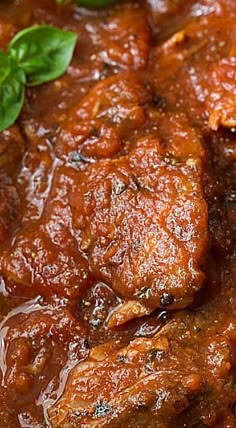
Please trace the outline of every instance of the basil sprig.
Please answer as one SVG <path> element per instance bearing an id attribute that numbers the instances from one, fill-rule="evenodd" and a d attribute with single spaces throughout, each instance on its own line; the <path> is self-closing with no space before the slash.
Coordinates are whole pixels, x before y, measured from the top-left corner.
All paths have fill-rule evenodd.
<path id="1" fill-rule="evenodd" d="M 9 127 L 15 120 L 18 116 L 23 104 L 24 100 L 25 86 L 26 80 L 24 72 L 18 68 L 16 63 L 2 51 L 0 51 L 0 130 L 3 130 Z"/>
<path id="2" fill-rule="evenodd" d="M 26 85 L 33 86 L 48 82 L 57 78 L 63 74 L 66 70 L 71 61 L 76 43 L 77 39 L 77 35 L 71 32 L 67 32 L 54 27 L 42 25 L 44 26 L 34 26 L 26 29 L 18 33 L 9 44 L 7 52 L 0 50 L 0 131 L 3 131 L 13 124 L 19 115 L 24 102 L 25 88 Z"/>

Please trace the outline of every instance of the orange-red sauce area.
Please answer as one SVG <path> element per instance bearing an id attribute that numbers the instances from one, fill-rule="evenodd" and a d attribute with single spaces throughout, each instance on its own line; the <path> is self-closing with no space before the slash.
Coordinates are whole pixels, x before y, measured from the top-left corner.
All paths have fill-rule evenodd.
<path id="1" fill-rule="evenodd" d="M 72 62 L 62 77 L 50 83 L 27 89 L 25 107 L 16 123 L 0 136 L 0 428 L 157 428 L 236 428 L 236 88 L 236 3 L 231 0 L 174 0 L 120 1 L 109 7 L 97 10 L 71 4 L 59 6 L 52 0 L 2 0 L 0 6 L 0 48 L 5 50 L 12 37 L 20 30 L 35 24 L 48 24 L 78 33 L 78 40 Z"/>

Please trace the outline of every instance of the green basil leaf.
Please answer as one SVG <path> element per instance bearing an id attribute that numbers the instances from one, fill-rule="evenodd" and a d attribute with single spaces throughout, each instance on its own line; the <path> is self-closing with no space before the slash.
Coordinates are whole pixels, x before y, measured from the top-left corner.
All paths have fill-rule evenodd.
<path id="1" fill-rule="evenodd" d="M 5 79 L 8 75 L 10 71 L 11 67 L 11 65 L 9 59 L 7 55 L 4 51 L 0 50 L 0 86 Z"/>
<path id="2" fill-rule="evenodd" d="M 41 84 L 55 79 L 61 76 L 66 70 L 71 61 L 77 39 L 77 35 L 71 32 L 67 32 L 54 27 L 44 26 L 34 26 L 26 29 L 18 33 L 13 39 L 9 45 L 8 50 L 9 55 L 17 62 L 19 66 L 24 72 L 26 76 L 28 85 L 33 86 Z"/>
<path id="3" fill-rule="evenodd" d="M 12 125 L 18 117 L 24 102 L 24 90 L 26 81 L 24 72 L 18 68 L 4 52 L 0 51 L 0 132 L 6 129 Z"/>

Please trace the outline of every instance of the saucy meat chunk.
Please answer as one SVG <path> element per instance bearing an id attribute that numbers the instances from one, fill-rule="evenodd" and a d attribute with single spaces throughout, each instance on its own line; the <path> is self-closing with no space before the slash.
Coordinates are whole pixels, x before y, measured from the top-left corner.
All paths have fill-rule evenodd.
<path id="1" fill-rule="evenodd" d="M 143 126 L 146 120 L 144 109 L 144 105 L 151 100 L 151 94 L 144 86 L 140 80 L 130 73 L 121 73 L 121 75 L 110 77 L 94 86 L 90 92 L 69 112 L 63 125 L 61 134 L 57 143 L 56 149 L 59 156 L 65 158 L 68 154 L 72 152 L 72 161 L 81 157 L 87 159 L 113 157 L 119 153 L 122 149 L 124 144 L 123 139 L 127 138 L 131 133 Z"/>
<path id="2" fill-rule="evenodd" d="M 111 10 L 107 17 L 101 20 L 98 25 L 92 23 L 86 25 L 86 29 L 90 38 L 93 40 L 96 47 L 94 57 L 98 56 L 105 64 L 117 67 L 123 69 L 131 68 L 138 69 L 143 69 L 147 65 L 150 47 L 150 30 L 144 7 L 140 4 L 133 2 L 129 2 L 120 10 Z"/>
<path id="3" fill-rule="evenodd" d="M 173 356 L 167 357 L 170 351 L 168 339 L 164 336 L 157 336 L 150 339 L 137 339 L 133 341 L 126 347 L 120 349 L 109 356 L 101 349 L 93 349 L 88 360 L 77 366 L 71 376 L 64 395 L 54 408 L 48 411 L 53 428 L 60 427 L 72 428 L 80 425 L 90 427 L 116 427 L 116 420 L 128 427 L 143 427 L 148 423 L 151 428 L 154 421 L 161 427 L 166 427 L 167 420 L 163 420 L 163 414 L 168 413 L 169 420 L 188 407 L 188 398 L 201 390 L 201 377 L 197 368 L 193 366 L 192 385 L 190 379 L 189 388 L 183 377 L 187 377 L 188 370 L 183 369 L 181 378 L 176 382 L 173 378 L 173 370 L 177 369 L 176 365 L 170 369 L 171 360 Z M 164 367 L 168 367 L 167 373 Z"/>
<path id="4" fill-rule="evenodd" d="M 119 308 L 114 324 L 122 323 L 126 319 L 145 314 L 158 307 L 179 308 L 187 306 L 193 301 L 195 293 L 201 288 L 204 276 L 200 268 L 204 259 L 207 243 L 207 209 L 202 190 L 202 165 L 200 159 L 191 157 L 181 159 L 170 156 L 163 151 L 158 141 L 146 139 L 139 141 L 130 154 L 113 161 L 100 161 L 90 166 L 78 176 L 78 186 L 74 188 L 70 199 L 74 217 L 74 227 L 82 231 L 81 249 L 87 253 L 90 266 L 94 274 L 109 284 L 122 298 L 134 301 L 129 316 L 127 305 L 125 310 L 126 314 L 121 316 Z"/>
<path id="5" fill-rule="evenodd" d="M 64 346 L 68 353 L 69 346 L 73 343 L 77 344 L 76 353 L 77 351 L 77 358 L 83 358 L 87 351 L 83 347 L 82 340 L 86 338 L 84 329 L 80 326 L 66 308 L 59 308 L 55 316 L 53 307 L 39 308 L 33 312 L 25 313 L 23 307 L 21 312 L 11 318 L 12 323 L 9 327 L 5 338 L 3 334 L 3 347 L 1 351 L 3 357 L 8 359 L 10 368 L 3 371 L 2 382 L 8 385 L 9 388 L 20 393 L 25 392 L 30 388 L 33 378 L 44 372 L 47 365 L 50 364 L 51 354 L 54 354 L 54 365 L 59 356 L 57 354 L 63 350 L 56 347 L 63 348 Z M 53 343 L 49 344 L 53 339 Z"/>
<path id="6" fill-rule="evenodd" d="M 68 202 L 68 189 L 73 183 L 73 171 L 69 168 L 63 167 L 58 169 L 55 173 L 52 189 L 46 202 L 44 211 L 40 220 L 26 222 L 21 229 L 19 229 L 11 246 L 1 253 L 1 259 L 2 275 L 8 279 L 8 289 L 17 294 L 21 293 L 22 287 L 27 287 L 27 295 L 30 297 L 38 295 L 40 293 L 45 296 L 49 294 L 55 294 L 72 298 L 80 293 L 78 292 L 88 283 L 88 271 L 86 262 L 79 251 L 77 242 L 73 234 L 73 230 L 71 224 L 71 212 Z"/>
<path id="7" fill-rule="evenodd" d="M 185 416 L 188 410 L 196 426 L 214 426 L 215 422 L 221 420 L 221 405 L 216 398 L 216 394 L 220 395 L 225 403 L 231 403 L 234 397 L 227 393 L 228 385 L 233 382 L 232 362 L 230 340 L 235 336 L 235 332 L 218 332 L 218 337 L 214 337 L 214 333 L 210 334 L 206 324 L 201 335 L 201 346 L 196 353 L 198 334 L 194 329 L 199 322 L 203 325 L 201 317 L 187 317 L 187 323 L 178 319 L 169 323 L 151 339 L 139 338 L 131 341 L 129 345 L 117 350 L 118 344 L 109 344 L 101 346 L 92 350 L 88 359 L 77 366 L 72 372 L 64 394 L 57 404 L 49 410 L 49 417 L 53 428 L 71 428 L 80 426 L 93 427 L 134 427 L 139 428 L 147 426 L 154 427 L 172 428 L 177 419 L 180 426 L 190 426 Z"/>
<path id="8" fill-rule="evenodd" d="M 39 393 L 47 387 L 49 381 L 56 386 L 58 382 L 58 377 L 62 364 L 69 366 L 83 359 L 88 353 L 86 331 L 82 324 L 78 322 L 67 308 L 53 304 L 46 304 L 42 299 L 38 298 L 21 305 L 9 312 L 7 316 L 0 324 L 1 345 L 0 356 L 2 362 L 0 371 L 1 389 L 1 398 L 3 405 L 11 399 L 13 403 L 9 405 L 2 416 L 0 412 L 0 426 L 9 426 L 11 422 L 8 417 L 20 410 L 19 417 L 23 424 L 32 421 L 32 425 L 36 424 L 35 414 L 29 401 L 38 399 L 38 408 L 42 399 L 46 400 L 50 396 L 50 388 L 42 394 L 41 400 Z M 66 372 L 63 377 L 66 379 Z"/>

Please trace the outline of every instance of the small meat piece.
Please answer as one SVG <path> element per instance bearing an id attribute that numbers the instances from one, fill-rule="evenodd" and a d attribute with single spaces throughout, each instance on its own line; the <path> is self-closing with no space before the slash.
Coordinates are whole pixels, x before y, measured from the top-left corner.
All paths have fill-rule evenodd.
<path id="1" fill-rule="evenodd" d="M 131 132 L 136 130 L 143 126 L 146 120 L 143 106 L 151 100 L 151 94 L 137 78 L 133 74 L 122 73 L 118 76 L 112 76 L 94 86 L 90 92 L 70 111 L 62 127 L 62 131 L 56 146 L 57 153 L 64 158 L 69 152 L 78 151 L 72 154 L 72 162 L 86 159 L 109 158 L 115 156 L 123 147 L 122 139 L 128 136 Z"/>
<path id="2" fill-rule="evenodd" d="M 53 428 L 71 428 L 80 426 L 93 427 L 144 427 L 147 423 L 151 427 L 157 426 L 162 428 L 167 427 L 174 417 L 188 408 L 190 399 L 201 390 L 201 377 L 196 366 L 188 367 L 188 361 L 185 362 L 185 367 L 180 368 L 170 352 L 168 339 L 164 336 L 157 335 L 151 339 L 135 339 L 126 347 L 114 352 L 112 356 L 104 355 L 103 359 L 99 358 L 103 353 L 101 348 L 97 351 L 93 350 L 89 359 L 76 367 L 71 376 L 65 392 L 62 398 L 49 412 L 50 421 Z M 188 381 L 191 372 L 192 383 Z"/>
<path id="3" fill-rule="evenodd" d="M 174 113 L 162 115 L 158 121 L 158 128 L 163 139 L 165 148 L 170 153 L 175 157 L 186 157 L 201 158 L 204 162 L 206 159 L 206 155 L 205 150 L 202 143 L 202 138 L 201 134 L 198 129 L 190 126 L 189 122 L 189 118 L 185 114 L 177 112 L 179 113 L 173 114 Z"/>
<path id="4" fill-rule="evenodd" d="M 236 127 L 236 57 L 230 57 L 220 61 L 209 77 L 210 85 L 210 91 L 207 103 L 209 118 L 208 125 L 214 132 L 221 126 L 231 129 Z"/>
<path id="5" fill-rule="evenodd" d="M 80 361 L 88 355 L 88 344 L 86 332 L 82 324 L 78 322 L 66 307 L 56 305 L 56 304 L 47 305 L 39 298 L 27 302 L 14 308 L 5 318 L 0 325 L 1 344 L 0 357 L 2 362 L 0 370 L 0 393 L 8 396 L 9 403 L 12 403 L 9 397 L 14 396 L 14 411 L 18 412 L 18 399 L 20 402 L 20 406 L 26 410 L 29 405 L 28 400 L 29 394 L 33 401 L 39 398 L 40 394 L 45 390 L 50 382 L 52 389 L 47 391 L 47 399 L 57 387 L 57 381 L 59 374 L 63 367 L 71 366 L 74 360 Z M 64 381 L 66 381 L 67 375 L 64 371 Z M 12 411 L 12 407 L 8 408 Z"/>
<path id="6" fill-rule="evenodd" d="M 132 3 L 126 5 L 121 9 L 111 11 L 106 18 L 100 21 L 99 26 L 90 24 L 86 26 L 86 29 L 90 35 L 94 43 L 97 54 L 103 61 L 106 64 L 124 69 L 142 69 L 147 66 L 150 47 L 150 38 L 151 34 L 147 17 L 145 13 L 145 9 L 131 2 Z"/>
<path id="7" fill-rule="evenodd" d="M 17 231 L 12 245 L 2 252 L 0 261 L 1 265 L 2 275 L 6 278 L 8 290 L 17 294 L 21 293 L 21 290 L 24 286 L 24 296 L 33 297 L 41 293 L 45 296 L 55 293 L 60 296 L 73 298 L 78 295 L 80 291 L 88 282 L 88 270 L 86 262 L 78 250 L 78 245 L 73 233 L 71 222 L 71 212 L 68 202 L 68 189 L 73 183 L 73 170 L 69 168 L 63 167 L 56 170 L 51 192 L 50 193 L 46 202 L 44 211 L 40 219 L 36 221 L 29 221 L 24 224 L 22 228 Z"/>
<path id="8" fill-rule="evenodd" d="M 223 418 L 221 411 L 221 402 L 226 406 L 230 405 L 233 398 L 233 391 L 228 388 L 233 382 L 232 360 L 230 339 L 231 333 L 223 331 L 217 332 L 207 330 L 207 321 L 201 333 L 196 333 L 196 325 L 198 321 L 194 316 L 186 317 L 181 320 L 181 315 L 179 319 L 173 320 L 151 339 L 143 338 L 135 339 L 127 346 L 117 350 L 118 345 L 104 345 L 104 353 L 101 346 L 92 350 L 88 359 L 77 366 L 71 373 L 65 392 L 59 401 L 49 409 L 49 417 L 53 428 L 73 428 L 83 426 L 94 428 L 149 427 L 173 428 L 173 426 L 189 426 L 188 421 L 194 422 L 194 426 L 212 426 Z"/>
<path id="9" fill-rule="evenodd" d="M 157 140 L 141 140 L 129 154 L 113 161 L 99 161 L 79 174 L 70 198 L 75 228 L 82 231 L 81 248 L 87 255 L 90 268 L 96 276 L 109 284 L 124 301 L 125 306 L 128 300 L 136 301 L 137 305 L 128 305 L 129 309 L 125 311 L 119 308 L 123 314 L 119 323 L 124 323 L 123 313 L 127 312 L 126 320 L 149 313 L 157 307 L 182 308 L 193 302 L 194 296 L 203 284 L 204 276 L 200 268 L 204 260 L 208 240 L 207 223 L 207 206 L 203 196 L 202 179 L 202 162 L 196 157 L 178 158 L 171 156 L 164 152 Z"/>
<path id="10" fill-rule="evenodd" d="M 73 344 L 77 354 L 78 359 L 82 358 L 86 355 L 87 349 L 83 348 L 82 343 L 86 336 L 83 327 L 79 325 L 67 309 L 63 308 L 43 307 L 38 306 L 38 310 L 30 311 L 30 306 L 25 305 L 20 313 L 20 306 L 17 315 L 12 314 L 12 318 L 2 323 L 2 329 L 3 345 L 1 349 L 1 357 L 6 359 L 8 367 L 3 366 L 2 375 L 2 384 L 6 385 L 11 389 L 21 392 L 23 387 L 27 389 L 33 376 L 37 376 L 45 372 L 45 368 L 50 364 L 51 354 L 54 354 L 55 358 L 59 348 L 61 353 L 69 354 L 69 347 Z M 4 328 L 7 333 L 4 335 Z M 54 364 L 59 363 L 54 360 Z M 9 322 L 10 327 L 7 326 Z"/>

